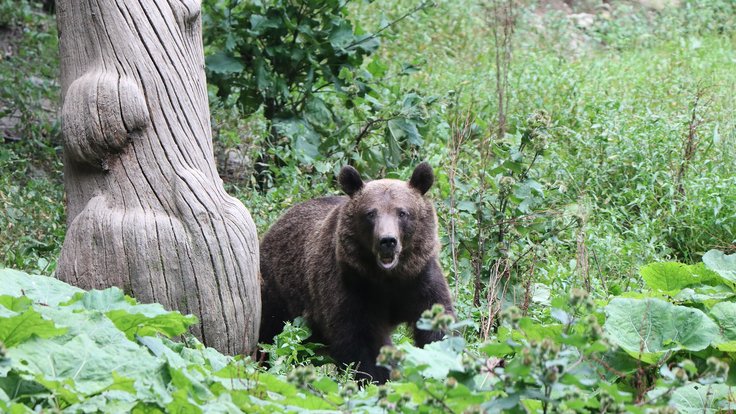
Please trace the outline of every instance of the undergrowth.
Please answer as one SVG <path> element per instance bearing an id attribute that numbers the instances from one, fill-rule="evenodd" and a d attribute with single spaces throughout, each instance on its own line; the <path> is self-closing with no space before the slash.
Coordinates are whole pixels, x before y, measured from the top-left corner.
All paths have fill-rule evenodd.
<path id="1" fill-rule="evenodd" d="M 86 292 L 51 278 L 0 269 L 0 409 L 12 413 L 51 412 L 203 412 L 256 413 L 290 412 L 431 413 L 526 413 L 530 412 L 681 413 L 723 412 L 736 408 L 731 389 L 736 333 L 732 326 L 736 311 L 736 256 L 713 250 L 704 255 L 704 263 L 690 266 L 672 262 L 651 264 L 640 270 L 647 287 L 641 293 L 616 297 L 609 301 L 594 300 L 585 290 L 573 288 L 568 295 L 547 299 L 547 310 L 540 319 L 524 316 L 520 308 L 511 305 L 502 312 L 497 330 L 484 342 L 470 342 L 455 334 L 421 349 L 406 343 L 382 348 L 377 361 L 392 370 L 388 384 L 360 386 L 330 366 L 314 344 L 305 343 L 310 331 L 298 321 L 288 325 L 269 349 L 272 367 L 266 372 L 247 358 L 226 356 L 203 346 L 185 331 L 197 318 L 166 311 L 158 304 L 140 305 L 116 288 Z M 452 322 L 438 305 L 422 314 L 417 327 L 458 332 L 469 324 Z M 168 339 L 184 334 L 181 343 Z"/>

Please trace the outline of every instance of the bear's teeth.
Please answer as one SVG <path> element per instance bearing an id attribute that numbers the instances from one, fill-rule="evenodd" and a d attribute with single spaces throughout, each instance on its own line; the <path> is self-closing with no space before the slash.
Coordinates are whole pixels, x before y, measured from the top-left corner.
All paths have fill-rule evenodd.
<path id="1" fill-rule="evenodd" d="M 379 264 L 383 269 L 388 270 L 389 270 L 395 267 L 398 262 L 398 258 L 397 255 L 395 255 L 391 257 L 383 257 L 379 256 L 378 260 Z"/>

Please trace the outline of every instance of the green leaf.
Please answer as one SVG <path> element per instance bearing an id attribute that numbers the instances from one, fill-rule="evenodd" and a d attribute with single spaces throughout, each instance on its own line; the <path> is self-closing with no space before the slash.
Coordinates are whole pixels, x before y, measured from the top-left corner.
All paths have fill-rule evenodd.
<path id="1" fill-rule="evenodd" d="M 380 78 L 384 76 L 388 70 L 388 66 L 382 62 L 379 58 L 375 58 L 365 67 L 373 77 Z"/>
<path id="2" fill-rule="evenodd" d="M 201 367 L 205 367 L 213 372 L 217 372 L 226 368 L 233 360 L 233 358 L 222 354 L 212 348 L 204 347 L 196 338 L 192 337 L 188 339 L 189 346 L 196 342 L 195 349 L 188 347 L 181 349 L 180 353 L 181 357 L 188 361 L 189 365 L 195 365 Z"/>
<path id="3" fill-rule="evenodd" d="M 134 341 L 135 335 L 148 336 L 160 333 L 168 337 L 180 335 L 186 332 L 189 326 L 197 323 L 196 317 L 189 315 L 185 316 L 177 312 L 166 311 L 160 304 L 137 304 L 132 298 L 126 297 L 120 289 L 114 287 L 103 290 L 94 290 L 81 294 L 77 294 L 69 305 L 73 309 L 83 308 L 89 310 L 102 311 L 129 339 Z"/>
<path id="4" fill-rule="evenodd" d="M 0 412 L 8 414 L 32 414 L 37 413 L 30 408 L 20 404 L 12 403 L 8 402 L 4 402 L 0 399 Z"/>
<path id="5" fill-rule="evenodd" d="M 0 269 L 0 295 L 6 295 L 16 297 L 26 296 L 34 302 L 50 306 L 55 306 L 62 302 L 68 301 L 75 293 L 84 291 L 51 277 L 32 275 L 9 269 Z"/>
<path id="6" fill-rule="evenodd" d="M 544 306 L 549 306 L 551 303 L 550 299 L 551 297 L 551 293 L 552 289 L 548 285 L 541 283 L 534 283 L 533 288 L 533 292 L 532 301 L 540 304 Z"/>
<path id="7" fill-rule="evenodd" d="M 280 119 L 273 122 L 274 126 L 279 134 L 290 138 L 297 158 L 301 162 L 305 164 L 312 164 L 320 155 L 319 151 L 320 137 L 309 124 L 299 119 Z"/>
<path id="8" fill-rule="evenodd" d="M 275 400 L 284 405 L 290 405 L 301 408 L 316 409 L 327 410 L 333 408 L 328 401 L 308 393 L 304 393 L 293 385 L 275 376 L 267 373 L 263 373 L 258 376 L 255 392 L 268 395 L 271 402 Z"/>
<path id="9" fill-rule="evenodd" d="M 259 91 L 264 92 L 268 91 L 272 84 L 271 79 L 271 75 L 267 68 L 265 61 L 261 58 L 259 58 L 254 61 L 253 66 L 253 70 L 256 81 L 256 84 Z M 275 94 L 279 94 L 283 95 L 283 93 L 274 87 L 270 92 Z"/>
<path id="10" fill-rule="evenodd" d="M 0 305 L 15 313 L 24 311 L 32 306 L 32 302 L 29 298 L 25 297 L 15 297 L 7 295 L 2 295 L 0 298 Z"/>
<path id="11" fill-rule="evenodd" d="M 423 374 L 428 377 L 438 379 L 446 378 L 450 371 L 464 372 L 464 368 L 461 358 L 465 343 L 461 338 L 453 337 L 439 342 L 435 342 L 427 345 L 423 348 L 418 348 L 406 343 L 399 345 L 406 355 L 406 363 L 415 366 L 420 367 Z"/>
<path id="12" fill-rule="evenodd" d="M 466 200 L 462 200 L 457 203 L 457 209 L 461 211 L 465 211 L 471 214 L 473 214 L 478 211 L 477 210 L 476 204 L 472 201 Z"/>
<path id="13" fill-rule="evenodd" d="M 339 387 L 337 383 L 331 379 L 327 377 L 323 377 L 318 380 L 312 383 L 312 385 L 315 389 L 320 391 L 326 394 L 331 394 L 329 393 L 335 394 L 339 391 Z"/>
<path id="14" fill-rule="evenodd" d="M 401 149 L 399 144 L 396 138 L 390 131 L 390 129 L 387 129 L 387 133 L 385 135 L 385 140 L 386 144 L 383 149 L 385 163 L 390 167 L 394 167 L 398 166 L 401 160 Z"/>
<path id="15" fill-rule="evenodd" d="M 340 70 L 338 74 L 338 79 L 343 80 L 347 83 L 352 83 L 354 79 L 354 75 L 352 70 L 348 67 L 347 66 L 343 66 Z"/>
<path id="16" fill-rule="evenodd" d="M 479 350 L 485 354 L 485 355 L 493 357 L 504 357 L 513 353 L 514 351 L 512 347 L 507 344 L 503 343 L 490 343 L 482 346 Z"/>
<path id="17" fill-rule="evenodd" d="M 736 303 L 730 302 L 720 302 L 713 306 L 714 307 L 710 310 L 710 314 L 719 326 L 719 334 L 714 342 L 719 349 L 721 349 L 720 344 L 722 344 L 736 341 Z M 730 349 L 732 345 L 725 345 L 723 346 Z"/>
<path id="18" fill-rule="evenodd" d="M 116 310 L 105 313 L 115 325 L 119 329 L 124 332 L 127 338 L 131 340 L 136 336 L 150 336 L 159 333 L 169 337 L 180 335 L 186 332 L 189 327 L 197 322 L 196 317 L 189 315 L 185 316 L 177 312 L 170 312 L 155 316 L 149 316 L 138 313 L 130 313 L 124 310 Z"/>
<path id="19" fill-rule="evenodd" d="M 706 267 L 720 275 L 723 279 L 736 284 L 736 253 L 729 255 L 727 255 L 720 251 L 716 250 L 709 250 L 703 257 L 703 261 Z"/>
<path id="20" fill-rule="evenodd" d="M 329 37 L 329 41 L 332 46 L 336 49 L 341 50 L 347 48 L 350 44 L 354 42 L 355 38 L 353 34 L 352 26 L 348 20 L 341 20 L 339 24 L 331 30 Z"/>
<path id="21" fill-rule="evenodd" d="M 405 118 L 396 118 L 388 121 L 388 127 L 391 134 L 396 141 L 407 140 L 409 144 L 419 146 L 423 144 L 423 140 L 415 122 Z"/>
<path id="22" fill-rule="evenodd" d="M 717 276 L 703 267 L 690 266 L 674 262 L 650 263 L 640 269 L 640 274 L 648 287 L 654 290 L 658 290 L 674 296 L 681 290 L 686 287 L 694 285 L 701 284 L 711 281 Z"/>
<path id="23" fill-rule="evenodd" d="M 37 312 L 32 308 L 28 308 L 20 314 L 9 317 L 0 318 L 0 341 L 10 348 L 26 341 L 35 336 L 42 338 L 48 338 L 64 334 L 68 330 L 60 328 L 57 328 L 53 321 L 44 319 L 41 314 Z"/>
<path id="24" fill-rule="evenodd" d="M 540 341 L 546 338 L 558 338 L 562 332 L 562 325 L 558 324 L 542 324 L 534 322 L 530 317 L 524 317 L 519 320 L 519 326 L 525 337 L 529 340 L 535 340 Z"/>
<path id="25" fill-rule="evenodd" d="M 185 359 L 177 352 L 170 347 L 172 345 L 178 345 L 170 341 L 155 337 L 143 337 L 138 340 L 153 352 L 152 353 L 167 363 L 166 367 L 171 379 L 171 384 L 178 388 L 188 390 L 188 393 L 199 402 L 212 398 L 212 394 L 208 388 L 204 383 L 205 378 L 200 370 L 189 370 L 190 362 Z"/>
<path id="26" fill-rule="evenodd" d="M 322 99 L 314 97 L 307 101 L 305 108 L 305 116 L 308 121 L 315 126 L 324 128 L 329 126 L 332 122 L 332 114 Z"/>
<path id="27" fill-rule="evenodd" d="M 188 414 L 201 414 L 203 411 L 196 402 L 190 399 L 186 389 L 180 388 L 172 393 L 173 400 L 166 407 L 166 412 Z"/>
<path id="28" fill-rule="evenodd" d="M 250 32 L 254 35 L 261 35 L 269 29 L 279 29 L 281 25 L 282 20 L 278 18 L 273 18 L 261 15 L 254 14 L 250 16 Z"/>
<path id="29" fill-rule="evenodd" d="M 120 414 L 133 412 L 134 407 L 139 403 L 138 397 L 133 393 L 123 391 L 109 390 L 99 395 L 93 396 L 70 406 L 65 409 L 66 412 L 77 413 L 120 413 Z"/>
<path id="30" fill-rule="evenodd" d="M 161 362 L 137 345 L 126 340 L 115 339 L 116 329 L 110 325 L 106 328 L 102 324 L 97 326 L 113 335 L 108 340 L 96 341 L 84 333 L 72 337 L 66 336 L 48 340 L 35 339 L 9 350 L 9 356 L 20 363 L 14 365 L 15 369 L 38 376 L 47 387 L 57 387 L 59 393 L 63 389 L 68 392 L 90 395 L 104 391 L 117 383 L 124 389 L 130 389 L 120 381 L 120 377 L 137 378 L 140 382 L 140 386 L 153 387 L 162 395 L 166 395 L 164 379 L 160 375 Z M 117 373 L 121 377 L 112 376 L 113 372 Z M 102 337 L 98 331 L 96 337 Z"/>
<path id="31" fill-rule="evenodd" d="M 701 311 L 697 309 L 676 305 L 657 299 L 640 299 L 616 298 L 605 308 L 607 319 L 604 327 L 611 342 L 619 346 L 632 356 L 648 363 L 655 363 L 665 352 L 683 349 L 693 351 L 698 351 L 706 348 L 715 339 L 718 329 L 715 323 Z"/>
<path id="32" fill-rule="evenodd" d="M 242 72 L 245 68 L 242 62 L 238 59 L 229 55 L 226 51 L 220 51 L 207 57 L 205 61 L 208 69 L 213 72 L 221 74 L 233 74 Z"/>
<path id="33" fill-rule="evenodd" d="M 704 385 L 697 383 L 691 383 L 675 390 L 670 399 L 670 404 L 676 408 L 678 413 L 685 414 L 714 414 L 729 411 L 735 407 L 729 407 L 728 400 L 733 400 L 734 396 L 730 386 L 725 384 L 716 384 Z"/>
<path id="34" fill-rule="evenodd" d="M 726 300 L 736 297 L 736 293 L 730 287 L 723 285 L 711 286 L 696 286 L 696 289 L 690 288 L 684 288 L 672 298 L 674 301 L 682 303 L 689 303 L 697 306 L 701 305 L 705 305 L 706 308 L 710 308 L 716 304 Z"/>
<path id="35" fill-rule="evenodd" d="M 93 310 L 104 312 L 114 309 L 119 309 L 123 307 L 130 307 L 136 304 L 135 300 L 125 296 L 121 289 L 114 287 L 102 290 L 91 290 L 87 292 L 82 292 L 75 294 L 71 300 L 66 303 L 62 304 L 76 310 L 78 309 Z"/>

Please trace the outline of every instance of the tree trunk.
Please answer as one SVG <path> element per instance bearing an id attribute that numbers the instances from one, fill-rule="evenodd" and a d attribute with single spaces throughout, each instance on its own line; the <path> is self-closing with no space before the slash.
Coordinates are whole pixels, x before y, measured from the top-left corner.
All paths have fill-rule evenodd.
<path id="1" fill-rule="evenodd" d="M 57 269 L 57 278 L 86 289 L 118 286 L 142 302 L 158 302 L 168 308 L 197 315 L 201 322 L 192 332 L 207 345 L 230 354 L 248 352 L 256 345 L 261 308 L 258 269 L 258 240 L 251 216 L 240 202 L 226 193 L 216 170 L 212 147 L 201 35 L 200 4 L 198 0 L 58 0 L 57 9 L 61 57 L 62 109 L 68 230 Z"/>

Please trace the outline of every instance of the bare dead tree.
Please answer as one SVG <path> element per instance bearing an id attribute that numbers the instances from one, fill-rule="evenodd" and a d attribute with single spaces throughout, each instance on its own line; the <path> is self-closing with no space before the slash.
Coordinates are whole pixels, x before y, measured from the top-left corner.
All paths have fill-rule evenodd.
<path id="1" fill-rule="evenodd" d="M 687 131 L 682 140 L 682 154 L 674 174 L 674 183 L 679 195 L 684 197 L 685 193 L 684 180 L 699 147 L 701 140 L 699 134 L 700 129 L 706 121 L 703 117 L 703 112 L 712 103 L 712 98 L 707 98 L 709 88 L 699 83 L 693 96 L 690 106 L 690 114 L 687 126 Z"/>

